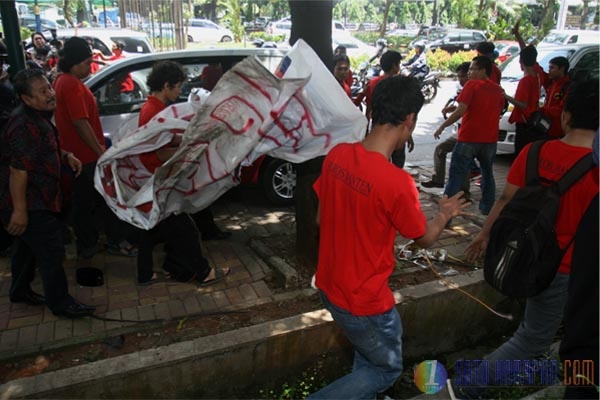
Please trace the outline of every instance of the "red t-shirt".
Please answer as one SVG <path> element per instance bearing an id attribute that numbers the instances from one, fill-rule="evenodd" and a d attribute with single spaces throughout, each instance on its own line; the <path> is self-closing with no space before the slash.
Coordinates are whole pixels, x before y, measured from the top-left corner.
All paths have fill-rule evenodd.
<path id="1" fill-rule="evenodd" d="M 550 82 L 546 88 L 546 95 L 544 104 L 541 108 L 541 112 L 552 120 L 548 135 L 558 138 L 562 137 L 563 133 L 561 119 L 562 112 L 565 104 L 570 82 L 569 76 L 564 76 L 564 77 Z"/>
<path id="2" fill-rule="evenodd" d="M 599 192 L 599 167 L 595 167 L 580 180 L 571 187 L 561 198 L 555 229 L 559 245 L 563 250 L 569 243 L 575 234 L 581 218 L 590 204 L 592 199 Z M 560 140 L 547 141 L 541 149 L 538 172 L 540 176 L 552 181 L 557 181 L 577 161 L 585 155 L 591 152 L 590 148 L 579 147 L 566 144 Z M 526 159 L 531 145 L 527 145 L 519 154 L 513 163 L 506 180 L 511 184 L 521 187 L 525 186 Z M 558 272 L 569 274 L 571 270 L 571 262 L 573 246 L 571 245 L 562 260 Z"/>
<path id="3" fill-rule="evenodd" d="M 344 81 L 348 86 L 349 87 L 351 88 L 354 81 L 353 74 L 351 70 L 349 70 Z"/>
<path id="4" fill-rule="evenodd" d="M 166 108 L 165 104 L 154 96 L 149 95 L 146 101 L 140 110 L 138 122 L 138 126 L 142 126 L 151 120 L 158 113 Z M 158 158 L 155 151 L 140 154 L 139 158 L 143 165 L 152 173 L 163 164 Z"/>
<path id="5" fill-rule="evenodd" d="M 201 79 L 203 83 L 203 87 L 208 91 L 212 91 L 220 79 L 223 75 L 223 71 L 221 65 L 208 65 L 203 68 L 201 75 Z"/>
<path id="6" fill-rule="evenodd" d="M 502 88 L 497 84 L 488 79 L 482 80 L 476 79 L 467 81 L 457 98 L 457 102 L 467 104 L 467 111 L 463 114 L 461 124 L 458 131 L 458 142 L 484 143 L 496 143 L 498 139 L 499 123 L 500 114 L 505 102 Z"/>
<path id="7" fill-rule="evenodd" d="M 54 84 L 56 95 L 55 121 L 59 134 L 61 146 L 66 151 L 73 152 L 78 159 L 84 164 L 95 162 L 99 157 L 91 148 L 86 145 L 77 132 L 72 122 L 74 120 L 87 119 L 90 124 L 97 139 L 101 146 L 105 147 L 105 140 L 103 135 L 103 131 L 95 98 L 89 89 L 80 79 L 69 73 L 63 73 L 58 76 Z"/>
<path id="8" fill-rule="evenodd" d="M 351 98 L 351 89 L 349 85 L 347 84 L 345 80 L 340 82 L 339 81 L 340 85 L 346 94 Z"/>
<path id="9" fill-rule="evenodd" d="M 388 77 L 385 75 L 381 75 L 371 79 L 367 85 L 366 90 L 365 101 L 368 107 L 370 107 L 372 97 L 374 89 L 379 82 Z"/>
<path id="10" fill-rule="evenodd" d="M 320 240 L 318 265 L 316 275 L 316 284 L 327 296 L 332 303 L 349 311 L 353 314 L 362 316 L 379 314 L 387 311 L 396 304 L 392 292 L 388 286 L 388 279 L 395 266 L 393 247 L 396 231 L 408 238 L 418 238 L 426 233 L 426 218 L 421 210 L 418 192 L 411 176 L 403 170 L 394 166 L 380 153 L 367 151 L 361 143 L 336 145 L 325 158 L 321 175 L 313 186 L 320 201 Z"/>
<path id="11" fill-rule="evenodd" d="M 525 110 L 522 110 L 515 106 L 509 118 L 509 123 L 526 123 L 533 112 L 537 110 L 539 99 L 541 82 L 537 76 L 526 75 L 519 81 L 514 98 L 522 102 L 526 102 L 527 106 Z"/>

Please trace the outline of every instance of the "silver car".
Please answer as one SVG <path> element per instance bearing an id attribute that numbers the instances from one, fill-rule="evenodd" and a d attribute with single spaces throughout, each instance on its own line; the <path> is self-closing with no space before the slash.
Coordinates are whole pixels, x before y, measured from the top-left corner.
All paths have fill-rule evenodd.
<path id="1" fill-rule="evenodd" d="M 537 60 L 541 67 L 548 72 L 549 61 L 555 57 L 564 56 L 569 60 L 570 66 L 569 75 L 571 79 L 577 81 L 598 78 L 599 74 L 599 56 L 600 45 L 582 44 L 575 44 L 571 45 L 541 45 L 537 47 L 538 55 Z M 523 76 L 523 72 L 520 67 L 519 58 L 519 53 L 517 53 L 500 66 L 502 73 L 501 85 L 507 94 L 514 95 L 519 81 Z M 511 103 L 508 109 L 501 118 L 499 128 L 499 135 L 497 151 L 498 154 L 514 154 L 515 125 L 507 122 L 514 107 Z M 542 93 L 540 100 L 540 106 L 543 105 L 544 98 Z"/>

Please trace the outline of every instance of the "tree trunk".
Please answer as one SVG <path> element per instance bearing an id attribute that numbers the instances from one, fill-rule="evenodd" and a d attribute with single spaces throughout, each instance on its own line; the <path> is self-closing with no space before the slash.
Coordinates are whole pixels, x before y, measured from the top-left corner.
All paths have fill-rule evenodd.
<path id="1" fill-rule="evenodd" d="M 386 0 L 385 5 L 383 18 L 382 23 L 380 30 L 380 37 L 384 37 L 386 32 L 387 25 L 389 16 L 389 12 L 392 2 L 392 0 Z"/>
<path id="2" fill-rule="evenodd" d="M 439 21 L 438 15 L 439 11 L 439 0 L 434 0 L 433 10 L 432 17 L 432 26 L 434 26 L 438 25 Z"/>
<path id="3" fill-rule="evenodd" d="M 296 230 L 297 238 L 296 246 L 298 263 L 305 268 L 315 270 L 318 258 L 319 228 L 316 222 L 316 213 L 318 202 L 312 186 L 320 174 L 323 156 L 297 165 L 297 180 L 295 192 L 296 214 Z M 333 0 L 327 0 L 313 1 L 309 0 L 289 0 L 292 23 L 290 44 L 294 44 L 299 38 L 305 40 L 319 56 L 325 65 L 329 67 L 332 61 L 331 35 Z"/>
<path id="4" fill-rule="evenodd" d="M 586 22 L 588 10 L 588 6 L 589 0 L 583 0 L 583 5 L 581 18 L 580 23 L 580 29 L 585 29 L 586 27 Z"/>

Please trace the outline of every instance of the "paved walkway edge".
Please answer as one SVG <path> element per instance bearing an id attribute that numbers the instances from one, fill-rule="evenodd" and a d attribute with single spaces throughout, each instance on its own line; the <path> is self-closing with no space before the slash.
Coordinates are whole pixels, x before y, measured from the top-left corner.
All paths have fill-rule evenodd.
<path id="1" fill-rule="evenodd" d="M 121 376 L 169 364 L 175 364 L 192 358 L 197 359 L 238 347 L 266 341 L 270 337 L 287 334 L 296 330 L 310 329 L 333 322 L 330 315 L 324 308 L 315 311 L 218 334 L 193 340 L 141 351 L 65 369 L 41 374 L 36 376 L 17 379 L 0 385 L 0 398 L 38 396 L 74 385 Z M 451 290 L 439 281 L 433 281 L 402 289 L 393 293 L 400 307 L 406 304 L 429 296 L 435 296 Z M 450 281 L 462 287 L 479 283 L 483 280 L 482 270 L 471 273 L 452 277 Z M 302 294 L 315 291 L 306 289 Z"/>

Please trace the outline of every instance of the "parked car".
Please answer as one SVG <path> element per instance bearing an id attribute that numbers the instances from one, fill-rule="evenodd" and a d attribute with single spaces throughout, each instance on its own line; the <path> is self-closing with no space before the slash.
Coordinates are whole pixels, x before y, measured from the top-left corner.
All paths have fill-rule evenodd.
<path id="1" fill-rule="evenodd" d="M 187 28 L 187 37 L 189 42 L 231 42 L 233 39 L 233 34 L 230 30 L 219 25 L 210 20 L 193 18 L 189 20 L 189 24 Z"/>
<path id="2" fill-rule="evenodd" d="M 182 85 L 182 91 L 177 101 L 182 102 L 186 101 L 191 90 L 195 87 L 201 87 L 201 81 L 195 78 L 200 76 L 204 67 L 209 64 L 220 62 L 224 72 L 228 70 L 236 63 L 249 56 L 256 56 L 269 71 L 274 71 L 286 54 L 279 49 L 252 49 L 214 49 L 161 52 L 122 59 L 102 69 L 90 77 L 85 82 L 96 98 L 105 137 L 112 141 L 119 141 L 116 133 L 120 127 L 138 119 L 139 111 L 150 93 L 146 83 L 146 78 L 155 62 L 163 60 L 172 60 L 181 63 L 185 68 L 190 79 Z M 273 203 L 279 205 L 290 204 L 293 200 L 293 192 L 295 187 L 296 175 L 294 166 L 289 162 L 266 156 L 258 158 L 250 167 L 243 167 L 241 173 L 242 183 L 261 184 L 267 198 Z M 121 81 L 128 73 L 134 84 L 133 94 L 126 99 L 120 96 Z"/>
<path id="3" fill-rule="evenodd" d="M 441 49 L 451 53 L 459 51 L 468 51 L 473 50 L 481 43 L 487 41 L 486 37 L 482 31 L 463 29 L 448 30 L 446 34 L 426 44 L 430 51 L 436 51 L 437 49 Z"/>
<path id="4" fill-rule="evenodd" d="M 351 57 L 358 57 L 362 55 L 366 54 L 370 56 L 377 52 L 377 48 L 373 46 L 367 44 L 354 37 L 348 33 L 340 33 L 334 32 L 332 36 L 332 49 L 335 50 L 335 48 L 341 45 L 346 47 L 347 55 Z"/>
<path id="5" fill-rule="evenodd" d="M 573 44 L 564 46 L 548 45 L 541 45 L 537 47 L 538 55 L 537 59 L 539 64 L 546 71 L 548 71 L 549 60 L 559 56 L 564 56 L 569 60 L 570 66 L 569 75 L 572 80 L 579 81 L 591 79 L 599 79 L 600 47 L 598 44 Z M 507 94 L 512 95 L 516 92 L 518 82 L 523 76 L 523 72 L 520 67 L 518 52 L 500 66 L 502 74 L 501 85 Z M 514 106 L 510 105 L 500 120 L 498 145 L 497 152 L 500 154 L 505 153 L 510 154 L 514 153 L 515 125 L 508 122 L 509 116 L 512 111 Z M 541 98 L 539 103 L 543 104 L 543 98 Z"/>
<path id="6" fill-rule="evenodd" d="M 496 60 L 498 64 L 501 64 L 508 59 L 512 55 L 520 51 L 518 42 L 514 41 L 494 41 L 495 49 L 498 53 L 498 57 Z"/>
<path id="7" fill-rule="evenodd" d="M 600 43 L 600 32 L 596 30 L 560 30 L 552 29 L 541 42 L 541 44 L 556 44 L 563 45 L 579 43 L 580 44 L 596 44 Z"/>
<path id="8" fill-rule="evenodd" d="M 25 27 L 34 32 L 37 31 L 36 19 L 34 15 L 28 15 L 19 18 L 19 24 L 21 27 Z M 53 29 L 58 29 L 63 27 L 54 21 L 46 18 L 40 18 L 41 25 L 42 31 Z"/>
<path id="9" fill-rule="evenodd" d="M 283 36 L 286 43 L 289 40 L 291 33 L 292 22 L 290 17 L 286 17 L 278 21 L 270 21 L 266 28 L 266 32 L 271 35 L 278 36 Z M 332 21 L 332 33 L 346 33 L 350 35 L 343 23 L 336 21 Z"/>
<path id="10" fill-rule="evenodd" d="M 155 51 L 147 36 L 144 32 L 140 32 L 127 29 L 82 28 L 76 30 L 72 29 L 59 29 L 57 32 L 58 39 L 65 40 L 71 37 L 76 36 L 91 40 L 94 48 L 99 50 L 106 56 L 112 56 L 112 47 L 115 41 L 119 40 L 126 44 L 123 52 L 132 54 L 151 53 Z M 53 38 L 45 33 L 47 41 Z"/>

